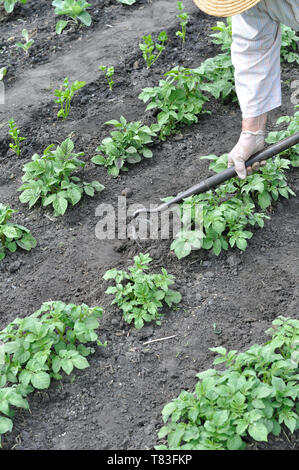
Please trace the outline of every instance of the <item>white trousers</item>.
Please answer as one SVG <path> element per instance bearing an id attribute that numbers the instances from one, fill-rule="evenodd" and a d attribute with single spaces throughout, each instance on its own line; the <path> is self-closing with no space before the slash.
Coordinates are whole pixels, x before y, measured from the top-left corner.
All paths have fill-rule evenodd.
<path id="1" fill-rule="evenodd" d="M 281 105 L 280 53 L 281 39 L 280 22 L 297 31 L 299 30 L 299 0 L 262 0 L 254 7 L 241 14 L 232 17 L 232 33 L 233 41 L 231 50 L 232 60 L 235 70 L 235 84 L 243 118 L 256 117 Z"/>

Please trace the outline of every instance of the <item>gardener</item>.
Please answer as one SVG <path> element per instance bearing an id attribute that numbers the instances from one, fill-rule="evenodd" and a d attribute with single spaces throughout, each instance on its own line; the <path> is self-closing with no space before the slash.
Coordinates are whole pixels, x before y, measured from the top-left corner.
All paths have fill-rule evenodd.
<path id="1" fill-rule="evenodd" d="M 235 85 L 242 113 L 242 131 L 238 142 L 228 156 L 228 166 L 234 166 L 238 176 L 242 179 L 246 178 L 245 162 L 250 156 L 264 148 L 267 113 L 281 104 L 280 57 L 281 34 L 280 29 L 280 22 L 297 31 L 299 30 L 299 0 L 194 0 L 195 4 L 202 10 L 211 15 L 222 17 L 232 16 L 232 45 L 231 49 L 232 59 L 235 70 Z M 247 169 L 249 175 L 253 169 L 258 169 L 258 163 Z"/>

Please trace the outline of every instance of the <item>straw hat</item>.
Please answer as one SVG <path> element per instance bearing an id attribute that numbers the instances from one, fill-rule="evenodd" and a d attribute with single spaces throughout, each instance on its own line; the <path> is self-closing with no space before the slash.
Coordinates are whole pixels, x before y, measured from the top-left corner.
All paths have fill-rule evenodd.
<path id="1" fill-rule="evenodd" d="M 213 16 L 226 17 L 235 15 L 243 12 L 256 5 L 260 0 L 194 0 L 196 6 L 206 13 Z"/>

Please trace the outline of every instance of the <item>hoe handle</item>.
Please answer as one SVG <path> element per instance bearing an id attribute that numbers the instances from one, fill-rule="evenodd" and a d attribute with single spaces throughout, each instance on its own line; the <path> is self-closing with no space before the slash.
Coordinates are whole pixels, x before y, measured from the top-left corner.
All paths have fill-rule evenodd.
<path id="1" fill-rule="evenodd" d="M 146 213 L 161 212 L 173 204 L 180 202 L 187 197 L 207 191 L 236 176 L 236 172 L 234 167 L 231 167 L 202 181 L 183 192 L 179 194 L 171 200 L 161 205 L 154 209 L 141 209 L 136 211 L 133 215 L 134 219 L 139 213 Z M 282 152 L 299 143 L 299 131 L 293 135 L 269 147 L 254 155 L 246 162 L 245 167 L 252 166 L 254 163 L 269 159 Z"/>

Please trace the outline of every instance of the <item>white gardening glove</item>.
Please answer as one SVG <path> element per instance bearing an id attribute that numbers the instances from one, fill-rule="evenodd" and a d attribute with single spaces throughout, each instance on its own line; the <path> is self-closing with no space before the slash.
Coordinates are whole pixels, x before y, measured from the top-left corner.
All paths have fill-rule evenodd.
<path id="1" fill-rule="evenodd" d="M 254 132 L 250 131 L 243 131 L 241 134 L 238 142 L 228 156 L 228 167 L 235 166 L 236 173 L 240 179 L 245 179 L 247 174 L 245 163 L 251 156 L 260 151 L 264 148 L 265 142 L 265 132 L 262 130 Z"/>

